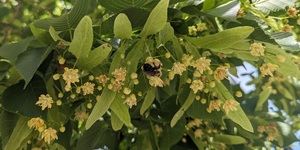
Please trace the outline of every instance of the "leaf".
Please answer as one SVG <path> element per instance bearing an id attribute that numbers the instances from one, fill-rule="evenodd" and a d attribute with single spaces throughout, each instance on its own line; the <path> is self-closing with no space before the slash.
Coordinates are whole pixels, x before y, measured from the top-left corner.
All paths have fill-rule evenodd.
<path id="1" fill-rule="evenodd" d="M 89 52 L 88 57 L 82 57 L 78 59 L 76 66 L 78 66 L 78 68 L 89 70 L 92 69 L 103 62 L 103 60 L 104 60 L 108 57 L 111 52 L 112 48 L 112 46 L 108 44 L 104 44 L 96 48 Z"/>
<path id="2" fill-rule="evenodd" d="M 84 57 L 87 58 L 92 46 L 93 41 L 93 37 L 92 22 L 91 18 L 87 16 L 86 16 L 84 17 L 83 17 L 76 28 L 75 27 L 74 35 L 73 39 L 70 44 L 69 50 L 72 54 L 76 56 L 77 59 Z"/>
<path id="3" fill-rule="evenodd" d="M 12 135 L 11 135 L 9 140 L 5 148 L 7 150 L 11 150 L 18 149 L 20 147 L 24 140 L 26 140 L 32 131 L 27 125 L 29 118 L 25 117 L 20 117 L 20 118 L 17 123 L 16 126 L 13 131 Z"/>
<path id="4" fill-rule="evenodd" d="M 263 105 L 268 99 L 271 93 L 272 89 L 272 87 L 268 87 L 266 88 L 259 94 L 259 98 L 256 106 L 255 111 L 261 111 L 263 107 Z"/>
<path id="5" fill-rule="evenodd" d="M 205 0 L 203 4 L 202 11 L 208 10 L 212 8 L 213 8 L 213 7 L 215 4 L 215 0 Z"/>
<path id="6" fill-rule="evenodd" d="M 114 32 L 115 36 L 114 36 L 115 38 L 126 39 L 133 39 L 131 38 L 132 28 L 131 23 L 127 16 L 123 13 L 121 13 L 115 18 L 114 27 Z"/>
<path id="7" fill-rule="evenodd" d="M 128 106 L 124 104 L 124 100 L 121 95 L 122 94 L 118 93 L 112 103 L 110 107 L 111 109 L 125 125 L 128 126 L 131 124 L 131 120 L 128 108 Z"/>
<path id="8" fill-rule="evenodd" d="M 112 110 L 111 115 L 111 124 L 114 131 L 117 131 L 121 129 L 124 124 Z"/>
<path id="9" fill-rule="evenodd" d="M 155 7 L 150 14 L 143 29 L 140 34 L 140 36 L 145 38 L 146 37 L 149 35 L 154 34 L 163 29 L 167 21 L 167 10 L 169 2 L 169 0 L 160 0 L 160 1 Z"/>
<path id="10" fill-rule="evenodd" d="M 27 49 L 29 45 L 33 40 L 35 38 L 31 37 L 28 37 L 30 38 L 27 38 L 17 43 L 15 43 L 4 45 L 1 47 L 0 48 L 0 56 L 7 59 L 13 64 L 14 64 L 17 59 L 18 55 L 22 53 Z"/>
<path id="11" fill-rule="evenodd" d="M 276 11 L 285 9 L 285 7 L 289 6 L 293 6 L 297 0 L 268 0 L 266 1 L 260 1 L 257 3 L 255 3 L 255 7 L 256 7 L 265 13 L 268 14 L 272 11 Z"/>
<path id="12" fill-rule="evenodd" d="M 277 32 L 275 33 L 269 33 L 268 35 L 273 39 L 284 49 L 290 51 L 299 51 L 300 49 L 300 45 L 297 41 L 295 37 L 292 33 L 288 32 Z M 265 32 L 267 32 L 266 30 Z"/>
<path id="13" fill-rule="evenodd" d="M 24 87 L 26 87 L 34 75 L 36 71 L 40 65 L 49 54 L 52 50 L 55 45 L 54 43 L 47 48 L 31 48 L 27 50 L 23 53 L 19 55 L 17 60 L 16 63 L 16 67 L 18 71 L 22 77 L 25 81 L 25 83 Z"/>
<path id="14" fill-rule="evenodd" d="M 146 52 L 145 47 L 145 41 L 144 39 L 140 39 L 134 46 L 131 50 L 127 55 L 126 60 L 125 58 L 125 62 L 130 62 L 130 64 L 128 64 L 127 71 L 128 74 L 131 74 L 132 72 L 136 72 L 139 60 L 141 59 Z"/>
<path id="15" fill-rule="evenodd" d="M 199 48 L 218 49 L 223 49 L 227 48 L 236 43 L 243 40 L 249 36 L 254 30 L 252 27 L 246 26 L 242 26 L 244 27 L 237 27 L 225 30 L 215 34 L 197 38 L 188 37 L 184 38 L 186 39 Z"/>
<path id="16" fill-rule="evenodd" d="M 239 0 L 233 0 L 221 5 L 211 10 L 205 11 L 205 13 L 218 17 L 220 17 L 228 20 L 237 22 L 236 17 L 236 15 L 238 11 L 240 8 L 240 4 Z M 209 0 L 207 0 L 204 3 L 204 7 L 206 2 L 207 1 Z"/>
<path id="17" fill-rule="evenodd" d="M 58 40 L 62 40 L 61 39 L 55 30 L 51 25 L 49 28 L 49 32 L 54 41 L 57 42 Z"/>
<path id="18" fill-rule="evenodd" d="M 243 137 L 239 136 L 229 135 L 215 135 L 214 138 L 215 140 L 226 144 L 230 144 L 234 145 L 238 144 L 242 144 L 246 143 L 246 141 Z"/>
<path id="19" fill-rule="evenodd" d="M 146 97 L 145 95 L 144 101 L 142 105 L 140 110 L 140 114 L 143 115 L 146 110 L 150 107 L 153 102 L 155 98 L 155 96 L 156 88 L 152 87 L 148 90 Z"/>
<path id="20" fill-rule="evenodd" d="M 162 135 L 160 137 L 160 149 L 164 150 L 165 149 L 170 149 L 172 145 L 176 144 L 182 137 L 185 131 L 185 119 L 182 119 L 173 127 L 168 126 L 170 125 L 166 125 L 163 129 Z"/>
<path id="21" fill-rule="evenodd" d="M 192 103 L 194 102 L 195 98 L 196 95 L 191 91 L 188 96 L 186 100 L 182 106 L 176 113 L 173 117 L 171 121 L 171 126 L 172 128 L 183 115 L 185 111 L 189 108 Z"/>
<path id="22" fill-rule="evenodd" d="M 48 18 L 39 20 L 34 22 L 33 25 L 36 29 L 37 28 L 43 29 L 48 31 L 49 27 L 51 26 L 57 31 L 64 31 L 69 30 L 72 28 L 76 27 L 81 18 L 85 16 L 88 12 L 90 5 L 90 0 L 77 0 L 73 7 L 71 11 L 57 18 Z"/>
<path id="23" fill-rule="evenodd" d="M 103 0 L 98 0 L 99 4 L 104 7 L 108 10 L 115 12 L 120 12 L 127 9 L 132 8 L 139 8 L 148 4 L 151 2 L 156 2 L 154 1 L 137 0 L 109 0 L 111 1 Z"/>
<path id="24" fill-rule="evenodd" d="M 234 122 L 238 124 L 244 129 L 250 132 L 254 132 L 252 125 L 250 121 L 245 113 L 239 105 L 237 108 L 237 111 L 229 111 L 228 113 L 224 112 L 226 116 Z M 215 85 L 216 91 L 219 97 L 223 98 L 225 100 L 234 100 L 234 98 L 230 93 L 226 87 L 221 83 L 220 82 L 216 82 L 216 87 Z"/>
<path id="25" fill-rule="evenodd" d="M 3 110 L 2 112 L 1 110 L 1 120 L 0 122 L 1 126 L 0 124 L 1 130 L 2 148 L 3 150 L 5 146 L 6 146 L 9 139 L 18 121 L 20 117 L 19 115 Z"/>
<path id="26" fill-rule="evenodd" d="M 108 149 L 118 149 L 117 136 L 117 132 L 114 132 L 109 126 L 106 122 L 102 121 L 98 121 L 85 132 L 78 140 L 78 142 L 76 146 L 76 150 L 83 150 L 85 149 L 90 150 L 100 148 L 108 147 Z"/>
<path id="27" fill-rule="evenodd" d="M 95 105 L 90 115 L 87 120 L 86 125 L 85 124 L 86 129 L 88 129 L 101 117 L 106 113 L 114 99 L 115 99 L 116 94 L 117 93 L 113 91 L 106 88 L 105 88 L 102 93 L 100 98 Z"/>
<path id="28" fill-rule="evenodd" d="M 51 44 L 52 41 L 53 43 L 53 40 L 48 30 L 37 28 L 32 24 L 31 23 L 30 28 L 32 33 L 37 40 L 38 41 L 44 44 L 44 46 Z"/>
<path id="29" fill-rule="evenodd" d="M 41 107 L 40 107 L 34 104 L 38 101 L 38 97 L 42 94 L 46 94 L 47 93 L 43 79 L 37 76 L 35 76 L 25 89 L 23 89 L 26 82 L 22 81 L 9 87 L 4 91 L 2 99 L 2 105 L 3 109 L 7 110 L 7 111 L 22 115 L 22 116 L 35 117 L 45 116 L 46 112 L 41 110 Z"/>

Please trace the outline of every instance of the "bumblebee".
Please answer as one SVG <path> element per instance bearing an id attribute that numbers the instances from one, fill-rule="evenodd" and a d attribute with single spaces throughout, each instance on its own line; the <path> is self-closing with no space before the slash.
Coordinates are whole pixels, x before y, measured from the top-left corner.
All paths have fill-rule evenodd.
<path id="1" fill-rule="evenodd" d="M 146 60 L 145 64 L 141 67 L 141 68 L 146 75 L 153 76 L 161 77 L 162 73 L 161 70 L 163 69 L 161 68 L 162 64 L 159 59 L 154 58 L 150 57 L 149 56 Z"/>

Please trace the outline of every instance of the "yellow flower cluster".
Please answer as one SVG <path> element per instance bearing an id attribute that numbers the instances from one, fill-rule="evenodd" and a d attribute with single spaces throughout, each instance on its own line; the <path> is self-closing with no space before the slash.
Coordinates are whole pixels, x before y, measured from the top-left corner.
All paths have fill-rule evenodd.
<path id="1" fill-rule="evenodd" d="M 41 137 L 43 138 L 46 143 L 50 144 L 51 141 L 54 140 L 58 139 L 57 132 L 56 130 L 51 128 L 52 127 L 47 128 L 46 123 L 45 125 L 44 120 L 39 117 L 35 118 L 33 118 L 28 121 L 27 125 L 28 125 L 30 129 L 33 128 L 41 133 Z"/>
<path id="2" fill-rule="evenodd" d="M 207 109 L 207 112 L 211 113 L 213 110 L 220 111 L 221 109 L 221 104 L 223 109 L 228 115 L 229 111 L 236 111 L 238 110 L 238 106 L 240 105 L 237 101 L 230 99 L 231 100 L 227 100 L 224 102 L 218 99 L 214 100 L 211 100 Z"/>
<path id="3" fill-rule="evenodd" d="M 250 50 L 251 55 L 256 56 L 264 56 L 265 47 L 260 43 L 252 43 L 250 46 L 250 48 L 251 52 Z"/>
<path id="4" fill-rule="evenodd" d="M 53 101 L 51 96 L 49 94 L 43 95 L 45 94 L 41 94 L 40 97 L 39 96 L 37 103 L 36 101 L 36 105 L 40 106 L 40 108 L 41 106 L 43 111 L 45 108 L 51 108 L 52 106 Z"/>
<path id="5" fill-rule="evenodd" d="M 79 88 L 83 89 L 81 90 L 83 91 L 83 95 L 92 94 L 94 93 L 94 88 L 95 84 L 93 83 L 87 82 Z"/>
<path id="6" fill-rule="evenodd" d="M 273 64 L 269 63 L 266 63 L 264 64 L 259 68 L 262 76 L 264 77 L 268 75 L 273 76 L 273 72 L 274 72 L 277 66 Z"/>
<path id="7" fill-rule="evenodd" d="M 78 121 L 83 121 L 87 119 L 89 115 L 87 115 L 89 114 L 83 111 L 79 111 L 75 113 L 75 115 L 74 119 Z"/>
<path id="8" fill-rule="evenodd" d="M 258 126 L 257 130 L 260 134 L 261 137 L 265 131 L 266 135 L 267 134 L 266 140 L 269 141 L 273 141 L 278 139 L 279 138 L 279 134 L 280 135 L 275 123 L 271 123 L 267 126 Z"/>
<path id="9" fill-rule="evenodd" d="M 206 23 L 205 23 L 200 22 L 196 24 L 196 27 L 195 25 L 191 26 L 188 27 L 188 34 L 194 36 L 196 36 L 198 31 L 201 32 L 205 30 L 207 30 L 207 28 Z"/>
<path id="10" fill-rule="evenodd" d="M 122 68 L 115 69 L 112 73 L 113 76 L 114 74 L 114 78 L 110 80 L 111 82 L 108 86 L 108 88 L 113 90 L 114 91 L 119 91 L 121 90 L 123 85 L 124 85 L 124 80 L 125 82 L 127 72 L 126 69 L 121 67 Z"/>
<path id="11" fill-rule="evenodd" d="M 66 67 L 65 66 L 63 76 L 63 80 L 65 80 L 66 84 L 65 89 L 66 91 L 70 91 L 71 89 L 71 83 L 73 83 L 73 84 L 77 82 L 79 82 L 79 76 L 78 71 L 80 70 L 76 69 L 70 69 Z"/>
<path id="12" fill-rule="evenodd" d="M 299 10 L 296 9 L 295 6 L 290 6 L 287 11 L 287 15 L 290 17 L 297 17 L 297 15 L 299 11 Z"/>
<path id="13" fill-rule="evenodd" d="M 229 68 L 226 66 L 220 66 L 219 68 L 218 66 L 214 72 L 214 77 L 219 83 L 221 79 L 222 81 L 224 78 L 228 78 L 227 69 Z"/>
<path id="14" fill-rule="evenodd" d="M 135 94 L 131 94 L 130 96 L 125 99 L 124 103 L 126 103 L 131 109 L 134 104 L 136 107 L 137 104 L 136 99 L 137 101 Z"/>

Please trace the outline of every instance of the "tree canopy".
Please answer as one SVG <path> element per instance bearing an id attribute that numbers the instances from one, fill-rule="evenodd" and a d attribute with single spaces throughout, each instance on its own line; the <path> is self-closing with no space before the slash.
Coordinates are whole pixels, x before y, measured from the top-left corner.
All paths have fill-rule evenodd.
<path id="1" fill-rule="evenodd" d="M 27 1 L 17 0 L 1 0 L 0 7 L 0 96 L 1 103 L 0 136 L 2 149 L 75 149 L 79 150 L 86 149 L 188 149 L 270 149 L 289 148 L 299 141 L 296 134 L 300 127 L 300 103 L 299 36 L 300 28 L 299 1 L 295 0 L 144 0 L 34 0 Z"/>

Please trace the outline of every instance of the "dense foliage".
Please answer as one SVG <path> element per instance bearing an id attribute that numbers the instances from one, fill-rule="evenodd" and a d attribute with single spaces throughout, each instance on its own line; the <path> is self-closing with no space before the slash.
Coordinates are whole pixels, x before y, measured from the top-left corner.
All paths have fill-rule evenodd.
<path id="1" fill-rule="evenodd" d="M 233 149 L 288 148 L 298 140 L 295 134 L 300 129 L 299 109 L 300 86 L 299 53 L 300 47 L 298 41 L 300 19 L 298 15 L 300 4 L 297 0 L 187 0 L 86 0 L 67 1 L 55 0 L 32 0 L 28 1 L 16 0 L 2 0 L 0 6 L 1 30 L 0 65 L 1 137 L 2 148 L 7 150 L 20 149 L 146 149 Z M 247 84 L 253 86 L 253 91 L 243 86 L 245 77 L 252 78 Z M 255 69 L 242 71 L 250 66 Z"/>

